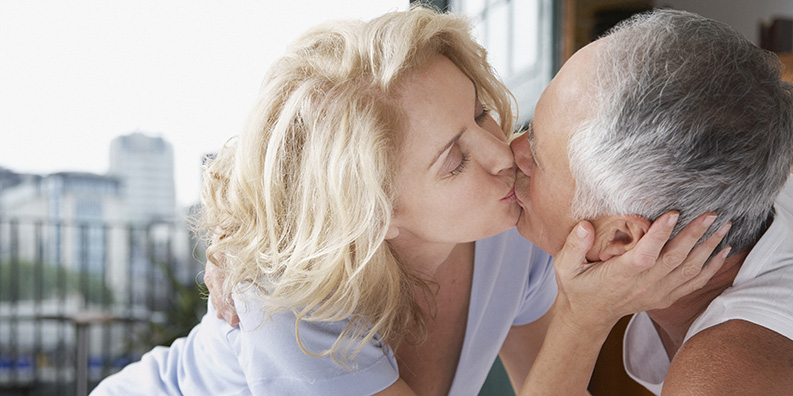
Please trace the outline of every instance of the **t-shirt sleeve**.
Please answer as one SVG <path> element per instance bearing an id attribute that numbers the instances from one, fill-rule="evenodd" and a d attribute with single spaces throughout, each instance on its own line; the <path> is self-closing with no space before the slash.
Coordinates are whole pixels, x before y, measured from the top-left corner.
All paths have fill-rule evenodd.
<path id="1" fill-rule="evenodd" d="M 235 299 L 235 305 L 240 313 L 240 329 L 228 334 L 229 340 L 238 350 L 239 360 L 252 395 L 367 395 L 379 392 L 394 383 L 399 376 L 395 358 L 388 348 L 378 342 L 367 343 L 358 355 L 344 366 L 329 356 L 309 356 L 300 348 L 295 335 L 295 316 L 290 312 L 280 312 L 267 317 L 248 300 Z M 304 348 L 310 353 L 320 355 L 332 345 L 348 322 L 313 322 L 301 321 L 299 325 L 299 336 Z"/>
<path id="2" fill-rule="evenodd" d="M 213 308 L 209 303 L 207 314 L 202 319 L 201 323 L 193 328 L 187 337 L 176 339 L 169 348 L 159 346 L 144 355 L 140 361 L 128 365 L 121 371 L 104 379 L 91 394 L 92 396 L 109 395 L 183 395 L 206 394 L 243 395 L 248 394 L 245 379 L 236 361 L 237 355 L 231 350 L 223 336 L 233 329 L 223 321 L 216 318 Z"/>

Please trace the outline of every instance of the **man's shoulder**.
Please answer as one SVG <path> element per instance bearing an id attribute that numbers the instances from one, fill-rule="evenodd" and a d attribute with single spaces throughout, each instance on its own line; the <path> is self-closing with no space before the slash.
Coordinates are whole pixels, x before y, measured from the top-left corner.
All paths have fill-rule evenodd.
<path id="1" fill-rule="evenodd" d="M 725 394 L 788 394 L 793 387 L 793 340 L 765 327 L 743 320 L 730 320 L 697 333 L 685 342 L 672 361 L 665 380 L 664 394 L 675 394 L 680 393 L 708 395 Z"/>

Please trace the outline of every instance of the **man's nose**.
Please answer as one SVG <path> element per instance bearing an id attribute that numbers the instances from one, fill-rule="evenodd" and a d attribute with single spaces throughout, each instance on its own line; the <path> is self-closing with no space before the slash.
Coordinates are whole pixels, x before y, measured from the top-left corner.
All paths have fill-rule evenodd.
<path id="1" fill-rule="evenodd" d="M 527 175 L 531 175 L 532 159 L 531 152 L 528 140 L 528 133 L 523 133 L 522 135 L 514 139 L 510 144 L 516 164 L 521 172 Z"/>

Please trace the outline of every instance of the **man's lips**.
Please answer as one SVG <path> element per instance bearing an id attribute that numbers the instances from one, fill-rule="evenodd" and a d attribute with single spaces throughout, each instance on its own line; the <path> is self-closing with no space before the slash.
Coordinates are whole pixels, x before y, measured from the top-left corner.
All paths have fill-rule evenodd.
<path id="1" fill-rule="evenodd" d="M 525 206 L 523 202 L 518 196 L 516 192 L 514 186 L 513 188 L 510 192 L 510 194 L 513 200 L 517 202 L 521 207 L 525 208 Z"/>
<path id="2" fill-rule="evenodd" d="M 511 192 L 515 197 L 515 199 L 521 207 L 526 208 L 524 203 L 519 197 L 516 191 L 519 190 L 524 193 L 528 191 L 528 181 L 525 175 L 518 174 L 516 178 L 515 183 L 511 191 Z"/>

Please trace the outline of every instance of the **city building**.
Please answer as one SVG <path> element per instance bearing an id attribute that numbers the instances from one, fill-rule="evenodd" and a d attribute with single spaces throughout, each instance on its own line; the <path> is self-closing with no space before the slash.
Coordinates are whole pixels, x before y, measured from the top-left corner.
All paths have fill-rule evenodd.
<path id="1" fill-rule="evenodd" d="M 37 254 L 44 256 L 37 259 L 97 274 L 104 270 L 109 255 L 106 251 L 108 224 L 118 223 L 123 219 L 124 207 L 120 194 L 120 182 L 112 177 L 80 172 L 60 172 L 44 176 L 28 175 L 12 186 L 3 189 L 0 195 L 0 214 L 5 220 L 6 230 L 0 230 L 0 238 L 7 239 L 0 246 L 14 246 L 18 257 L 31 260 L 35 259 Z M 37 239 L 33 235 L 35 224 L 40 224 Z M 15 238 L 15 243 L 10 243 L 9 238 Z"/>
<path id="2" fill-rule="evenodd" d="M 117 178 L 121 183 L 121 193 L 126 206 L 126 216 L 129 221 L 137 223 L 146 223 L 154 221 L 174 221 L 176 216 L 176 209 L 173 148 L 170 143 L 161 137 L 152 137 L 138 131 L 128 135 L 117 137 L 111 142 L 109 168 L 108 174 Z"/>

